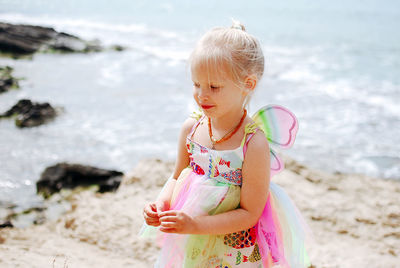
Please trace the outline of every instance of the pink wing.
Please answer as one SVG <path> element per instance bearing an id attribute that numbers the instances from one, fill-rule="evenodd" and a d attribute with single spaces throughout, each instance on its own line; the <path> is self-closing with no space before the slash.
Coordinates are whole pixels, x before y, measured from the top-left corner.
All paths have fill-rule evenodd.
<path id="1" fill-rule="evenodd" d="M 258 110 L 252 118 L 256 123 L 264 132 L 269 141 L 273 144 L 278 146 L 282 148 L 288 148 L 293 145 L 298 128 L 298 122 L 294 114 L 283 106 L 275 105 L 268 105 Z"/>
<path id="2" fill-rule="evenodd" d="M 273 146 L 277 146 L 284 149 L 289 148 L 293 145 L 298 129 L 298 122 L 294 114 L 286 108 L 282 106 L 276 105 L 267 105 L 260 109 L 254 114 L 252 118 L 255 122 L 264 132 L 269 142 Z M 279 158 L 275 151 L 271 148 L 270 152 L 271 154 L 271 176 L 272 176 L 280 172 L 284 167 L 283 161 Z"/>
<path id="3" fill-rule="evenodd" d="M 278 173 L 284 169 L 284 164 L 282 160 L 279 157 L 274 150 L 270 149 L 270 175 L 271 177 Z"/>

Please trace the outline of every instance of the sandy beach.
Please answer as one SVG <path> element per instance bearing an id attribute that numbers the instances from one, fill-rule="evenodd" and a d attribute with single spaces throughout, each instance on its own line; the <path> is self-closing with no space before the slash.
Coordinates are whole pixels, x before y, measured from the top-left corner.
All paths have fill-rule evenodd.
<path id="1" fill-rule="evenodd" d="M 73 196 L 71 210 L 56 221 L 23 229 L 1 229 L 0 234 L 0 267 L 152 267 L 157 255 L 157 248 L 152 241 L 143 240 L 137 236 L 142 223 L 142 209 L 145 203 L 154 199 L 171 171 L 174 164 L 154 159 L 141 161 L 124 179 L 123 183 L 116 193 L 97 194 L 90 191 L 84 191 Z M 400 182 L 372 178 L 360 175 L 328 174 L 308 168 L 290 159 L 286 159 L 286 169 L 272 180 L 282 186 L 289 194 L 303 214 L 314 233 L 315 240 L 308 248 L 313 267 L 386 267 L 398 267 L 400 252 L 400 205 L 398 201 Z"/>

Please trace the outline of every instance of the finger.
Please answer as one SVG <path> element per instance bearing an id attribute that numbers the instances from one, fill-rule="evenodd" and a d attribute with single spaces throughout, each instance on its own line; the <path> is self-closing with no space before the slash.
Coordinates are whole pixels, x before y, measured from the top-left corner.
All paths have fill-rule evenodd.
<path id="1" fill-rule="evenodd" d="M 176 216 L 178 213 L 178 211 L 174 210 L 170 210 L 166 211 L 158 213 L 159 218 L 160 217 L 167 216 Z"/>
<path id="2" fill-rule="evenodd" d="M 147 224 L 160 223 L 160 222 L 151 218 L 149 218 L 145 219 L 145 220 Z"/>
<path id="3" fill-rule="evenodd" d="M 157 223 L 159 222 L 159 218 L 157 217 L 151 217 L 147 215 L 145 214 L 147 213 L 143 213 L 144 221 L 145 219 L 146 223 L 153 222 Z"/>
<path id="4" fill-rule="evenodd" d="M 160 223 L 158 222 L 151 222 L 147 223 L 146 221 L 146 224 L 152 226 L 156 227 L 160 226 Z"/>
<path id="5" fill-rule="evenodd" d="M 159 218 L 158 214 L 154 212 L 144 211 L 144 215 L 145 215 L 152 218 Z"/>
<path id="6" fill-rule="evenodd" d="M 157 212 L 157 208 L 155 203 L 151 203 L 150 206 L 150 207 L 153 212 Z"/>
<path id="7" fill-rule="evenodd" d="M 153 212 L 150 206 L 149 207 L 145 207 L 144 212 L 147 216 L 152 217 L 158 217 L 158 213 L 154 211 Z"/>
<path id="8" fill-rule="evenodd" d="M 170 228 L 160 227 L 159 230 L 166 233 L 175 233 L 178 231 L 174 228 Z"/>
<path id="9" fill-rule="evenodd" d="M 145 217 L 145 221 L 148 222 L 155 222 L 156 223 L 160 221 L 156 218 L 146 217 Z"/>
<path id="10" fill-rule="evenodd" d="M 163 216 L 159 218 L 159 221 L 162 222 L 175 222 L 177 221 L 177 217 L 175 216 Z"/>
<path id="11" fill-rule="evenodd" d="M 174 222 L 161 222 L 160 227 L 165 228 L 176 228 L 177 224 Z"/>

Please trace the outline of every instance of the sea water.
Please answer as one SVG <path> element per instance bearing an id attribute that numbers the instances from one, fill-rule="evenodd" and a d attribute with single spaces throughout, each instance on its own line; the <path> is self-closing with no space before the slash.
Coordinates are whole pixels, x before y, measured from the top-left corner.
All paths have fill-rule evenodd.
<path id="1" fill-rule="evenodd" d="M 14 67 L 14 76 L 24 78 L 20 83 L 21 89 L 0 94 L 0 114 L 24 97 L 37 102 L 47 102 L 63 111 L 55 120 L 39 127 L 18 129 L 10 119 L 0 119 L 0 201 L 11 201 L 21 207 L 30 206 L 41 199 L 35 195 L 35 184 L 46 167 L 63 161 L 85 164 L 128 172 L 141 159 L 155 157 L 172 161 L 176 155 L 177 136 L 182 123 L 195 106 L 192 100 L 192 84 L 186 61 L 197 39 L 208 29 L 215 26 L 230 26 L 232 17 L 244 23 L 248 31 L 258 37 L 263 47 L 266 59 L 265 75 L 258 87 L 250 107 L 250 113 L 267 104 L 275 103 L 286 106 L 297 115 L 300 126 L 295 146 L 285 153 L 307 165 L 332 172 L 354 172 L 389 179 L 400 179 L 400 53 L 400 4 L 396 0 L 380 1 L 325 1 L 231 1 L 166 1 L 32 0 L 0 0 L 0 21 L 48 26 L 87 39 L 98 39 L 106 46 L 118 44 L 129 48 L 121 52 L 113 51 L 85 54 L 37 54 L 31 59 L 0 59 L 0 64 Z"/>

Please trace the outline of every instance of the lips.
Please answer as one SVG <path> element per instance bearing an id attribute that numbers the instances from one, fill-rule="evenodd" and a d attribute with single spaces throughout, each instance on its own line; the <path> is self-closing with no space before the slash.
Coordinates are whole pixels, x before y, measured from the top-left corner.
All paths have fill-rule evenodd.
<path id="1" fill-rule="evenodd" d="M 209 109 L 215 106 L 211 105 L 201 105 L 201 108 L 204 109 Z"/>

